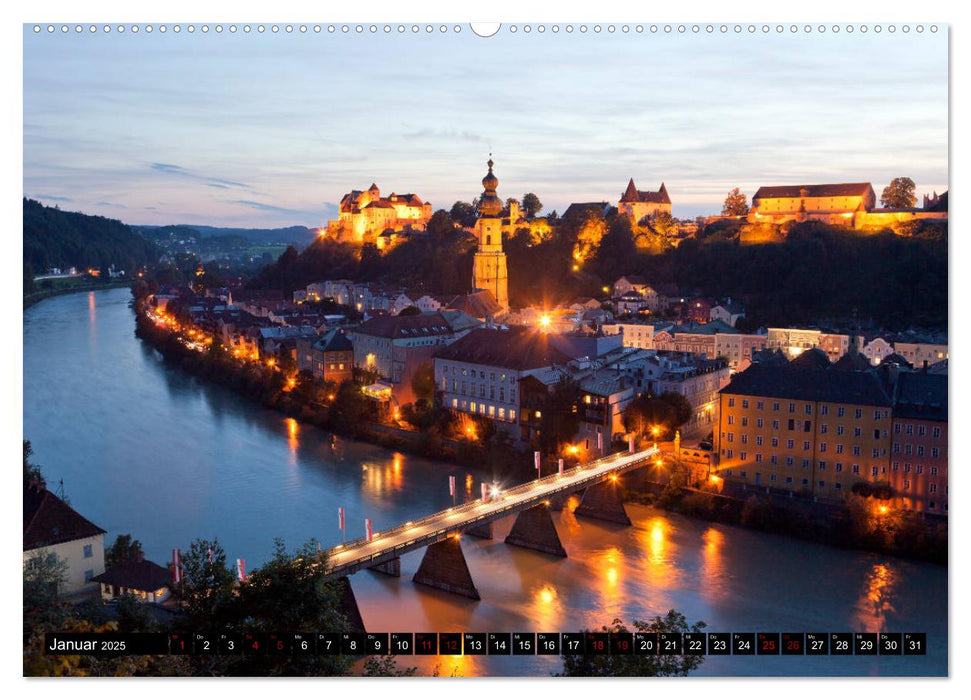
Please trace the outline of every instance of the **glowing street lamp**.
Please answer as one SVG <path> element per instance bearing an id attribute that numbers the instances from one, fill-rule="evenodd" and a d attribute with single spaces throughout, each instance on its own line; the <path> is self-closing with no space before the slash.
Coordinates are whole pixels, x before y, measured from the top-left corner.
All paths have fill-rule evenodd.
<path id="1" fill-rule="evenodd" d="M 548 331 L 550 327 L 552 322 L 551 317 L 547 314 L 543 314 L 539 320 L 539 325 L 542 331 Z"/>

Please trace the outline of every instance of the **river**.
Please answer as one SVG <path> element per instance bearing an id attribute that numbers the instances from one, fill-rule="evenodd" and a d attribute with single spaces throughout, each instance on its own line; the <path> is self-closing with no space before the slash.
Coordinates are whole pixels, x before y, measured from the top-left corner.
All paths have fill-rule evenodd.
<path id="1" fill-rule="evenodd" d="M 340 542 L 336 509 L 345 507 L 348 539 L 364 535 L 364 518 L 371 518 L 377 531 L 451 505 L 447 476 L 455 474 L 459 488 L 472 496 L 490 475 L 341 438 L 297 422 L 174 369 L 134 336 L 134 318 L 126 288 L 50 298 L 24 311 L 24 430 L 52 490 L 62 478 L 71 506 L 108 531 L 106 545 L 122 532 L 141 540 L 148 558 L 165 565 L 175 547 L 187 548 L 192 539 L 218 537 L 231 560 L 242 556 L 250 569 L 269 559 L 277 536 L 292 548 L 316 537 L 325 548 Z M 412 584 L 422 552 L 402 556 L 402 578 L 364 571 L 350 579 L 368 631 L 486 632 L 577 631 L 621 620 L 646 619 L 673 608 L 719 632 L 816 632 L 861 631 L 927 632 L 927 656 L 708 657 L 695 674 L 748 676 L 939 675 L 947 674 L 947 567 L 830 547 L 687 518 L 639 505 L 627 505 L 633 528 L 574 518 L 568 507 L 554 517 L 569 558 L 561 559 L 502 544 L 513 520 L 497 522 L 492 542 L 463 538 L 463 549 L 482 600 L 475 602 Z M 445 675 L 550 675 L 561 668 L 557 657 L 442 657 L 400 657 L 399 664 Z"/>

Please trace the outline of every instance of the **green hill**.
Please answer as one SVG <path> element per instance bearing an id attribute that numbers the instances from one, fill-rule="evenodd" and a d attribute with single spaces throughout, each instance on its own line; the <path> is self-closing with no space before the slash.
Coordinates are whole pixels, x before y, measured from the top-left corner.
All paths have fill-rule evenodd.
<path id="1" fill-rule="evenodd" d="M 159 258 L 159 251 L 155 245 L 134 233 L 129 226 L 117 220 L 75 212 L 65 212 L 56 207 L 47 207 L 34 200 L 23 198 L 23 256 L 25 277 L 40 274 L 52 267 L 85 269 L 106 267 L 113 264 L 116 269 L 132 270 L 142 265 L 154 262 Z"/>

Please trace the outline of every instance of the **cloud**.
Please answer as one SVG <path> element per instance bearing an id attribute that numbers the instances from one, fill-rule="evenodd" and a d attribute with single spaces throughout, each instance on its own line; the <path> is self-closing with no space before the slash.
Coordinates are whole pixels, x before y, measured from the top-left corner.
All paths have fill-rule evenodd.
<path id="1" fill-rule="evenodd" d="M 244 183 L 232 180 L 199 174 L 177 165 L 166 163 L 152 162 L 149 167 L 153 170 L 163 173 L 206 182 L 211 186 L 224 188 L 235 187 L 250 189 L 250 186 Z"/>
<path id="2" fill-rule="evenodd" d="M 230 188 L 226 185 L 217 183 L 209 183 L 207 186 L 209 187 L 223 189 L 228 189 Z"/>
<path id="3" fill-rule="evenodd" d="M 71 198 L 62 196 L 57 196 L 45 194 L 34 194 L 33 197 L 40 199 L 52 201 L 65 202 L 70 202 L 75 201 Z"/>
<path id="4" fill-rule="evenodd" d="M 115 207 L 119 208 L 126 209 L 128 208 L 125 204 L 120 204 L 107 201 L 98 201 L 94 203 L 97 205 Z"/>

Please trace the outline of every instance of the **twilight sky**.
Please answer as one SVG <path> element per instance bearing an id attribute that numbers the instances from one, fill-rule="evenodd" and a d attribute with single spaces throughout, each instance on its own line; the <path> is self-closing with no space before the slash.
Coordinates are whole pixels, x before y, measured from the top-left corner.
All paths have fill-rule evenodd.
<path id="1" fill-rule="evenodd" d="M 377 183 L 384 192 L 414 192 L 440 209 L 478 195 L 491 147 L 502 198 L 536 192 L 549 212 L 575 201 L 616 200 L 632 176 L 640 189 L 655 189 L 665 181 L 676 217 L 718 213 L 727 190 L 738 185 L 750 197 L 760 185 L 870 181 L 878 195 L 893 176 L 909 175 L 922 193 L 947 189 L 948 161 L 947 27 L 933 33 L 832 34 L 718 34 L 588 34 L 501 32 L 488 40 L 474 36 L 465 25 L 461 34 L 377 35 L 305 34 L 182 33 L 36 34 L 24 27 L 24 195 L 67 209 L 117 218 L 131 224 L 185 223 L 258 227 L 325 224 L 344 192 Z"/>

